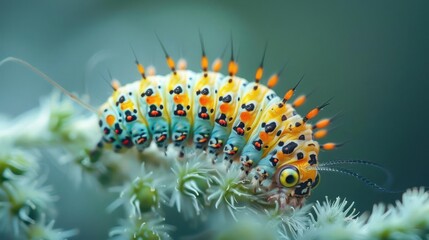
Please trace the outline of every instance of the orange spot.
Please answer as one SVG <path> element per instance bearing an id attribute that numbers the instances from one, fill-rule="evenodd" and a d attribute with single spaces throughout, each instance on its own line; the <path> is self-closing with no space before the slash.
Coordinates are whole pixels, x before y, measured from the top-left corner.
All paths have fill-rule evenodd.
<path id="1" fill-rule="evenodd" d="M 139 138 L 137 141 L 138 144 L 140 144 L 146 141 L 146 139 L 144 138 Z"/>
<path id="2" fill-rule="evenodd" d="M 153 95 L 151 96 L 147 96 L 146 101 L 149 104 L 155 104 L 159 105 L 162 101 L 161 97 L 160 97 L 157 95 Z"/>
<path id="3" fill-rule="evenodd" d="M 322 145 L 322 148 L 326 150 L 331 150 L 335 149 L 336 145 L 335 143 L 324 143 L 326 144 Z"/>
<path id="4" fill-rule="evenodd" d="M 237 133 L 242 134 L 244 133 L 244 130 L 242 128 L 238 128 L 236 129 Z"/>
<path id="5" fill-rule="evenodd" d="M 199 100 L 200 104 L 201 105 L 205 106 L 208 105 L 209 101 L 211 100 L 210 97 L 206 96 L 202 95 L 204 96 L 201 96 Z"/>
<path id="6" fill-rule="evenodd" d="M 230 111 L 230 105 L 226 103 L 224 103 L 220 105 L 220 108 L 221 112 L 225 113 L 229 111 Z"/>
<path id="7" fill-rule="evenodd" d="M 228 71 L 231 76 L 234 76 L 238 71 L 238 64 L 234 61 L 230 61 L 228 67 Z"/>
<path id="8" fill-rule="evenodd" d="M 208 67 L 208 58 L 206 56 L 202 56 L 201 62 L 201 66 L 204 71 L 207 71 Z"/>
<path id="9" fill-rule="evenodd" d="M 272 88 L 277 84 L 278 80 L 279 79 L 277 74 L 273 74 L 275 75 L 272 75 L 269 79 L 267 83 L 267 86 L 270 88 Z"/>
<path id="10" fill-rule="evenodd" d="M 262 77 L 263 73 L 263 68 L 261 67 L 259 67 L 256 72 L 255 77 L 256 82 L 259 82 Z"/>
<path id="11" fill-rule="evenodd" d="M 289 90 L 288 90 L 284 96 L 284 99 L 287 101 L 293 96 L 294 92 L 294 91 L 295 90 L 291 89 Z"/>
<path id="12" fill-rule="evenodd" d="M 207 138 L 203 138 L 198 141 L 199 143 L 203 143 L 207 141 Z"/>
<path id="13" fill-rule="evenodd" d="M 207 118 L 208 116 L 208 114 L 206 113 L 201 113 L 201 117 L 203 118 Z"/>
<path id="14" fill-rule="evenodd" d="M 260 146 L 262 145 L 258 142 L 255 142 L 254 145 L 258 148 L 262 147 Z"/>
<path id="15" fill-rule="evenodd" d="M 260 132 L 259 136 L 261 140 L 265 143 L 267 143 L 269 139 L 269 137 L 268 133 L 264 132 L 266 131 L 261 131 L 263 132 Z"/>
<path id="16" fill-rule="evenodd" d="M 132 116 L 129 115 L 126 117 L 128 121 L 131 121 L 132 120 Z"/>
<path id="17" fill-rule="evenodd" d="M 151 117 L 152 116 L 156 116 L 157 115 L 157 111 L 154 110 L 150 112 Z"/>
<path id="18" fill-rule="evenodd" d="M 113 115 L 109 115 L 106 117 L 106 121 L 109 126 L 112 126 L 113 125 L 115 121 L 115 117 Z"/>
<path id="19" fill-rule="evenodd" d="M 331 122 L 330 119 L 323 119 L 319 121 L 315 124 L 315 128 L 323 128 L 327 127 L 330 123 Z"/>
<path id="20" fill-rule="evenodd" d="M 313 135 L 315 139 L 318 139 L 322 138 L 326 136 L 328 132 L 326 129 L 321 129 L 323 130 L 320 130 L 314 133 Z"/>
<path id="21" fill-rule="evenodd" d="M 181 94 L 179 95 L 174 95 L 173 99 L 175 103 L 179 104 L 177 103 L 187 104 L 187 100 L 188 98 L 186 94 Z"/>
<path id="22" fill-rule="evenodd" d="M 307 119 L 311 119 L 315 117 L 319 113 L 319 109 L 317 108 L 312 109 L 310 112 L 307 113 L 306 117 Z"/>
<path id="23" fill-rule="evenodd" d="M 302 95 L 300 96 L 294 100 L 293 105 L 294 107 L 298 107 L 304 104 L 306 100 L 306 96 L 304 95 Z"/>
<path id="24" fill-rule="evenodd" d="M 220 119 L 219 122 L 221 125 L 226 125 L 226 121 L 222 119 Z"/>
<path id="25" fill-rule="evenodd" d="M 123 103 L 122 102 L 120 106 L 121 110 L 123 110 L 133 108 L 133 103 L 131 101 L 127 101 Z"/>
<path id="26" fill-rule="evenodd" d="M 212 70 L 215 72 L 219 72 L 221 70 L 222 66 L 222 60 L 218 58 L 216 59 L 215 59 L 212 65 Z"/>
<path id="27" fill-rule="evenodd" d="M 252 116 L 252 114 L 248 112 L 242 112 L 240 115 L 240 119 L 242 122 L 246 122 L 250 120 Z"/>

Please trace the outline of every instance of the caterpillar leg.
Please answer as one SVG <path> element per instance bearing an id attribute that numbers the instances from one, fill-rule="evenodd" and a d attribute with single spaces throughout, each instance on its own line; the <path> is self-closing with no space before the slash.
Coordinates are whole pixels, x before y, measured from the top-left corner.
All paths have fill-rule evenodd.
<path id="1" fill-rule="evenodd" d="M 261 187 L 264 180 L 268 179 L 269 175 L 267 171 L 264 168 L 258 167 L 251 169 L 250 173 L 248 175 L 251 185 L 254 191 L 255 191 Z"/>

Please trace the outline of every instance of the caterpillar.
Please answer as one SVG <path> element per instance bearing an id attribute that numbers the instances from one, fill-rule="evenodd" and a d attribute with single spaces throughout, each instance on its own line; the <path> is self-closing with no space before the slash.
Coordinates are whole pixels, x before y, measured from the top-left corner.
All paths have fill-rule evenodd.
<path id="1" fill-rule="evenodd" d="M 302 118 L 295 109 L 305 103 L 305 96 L 297 97 L 293 103 L 289 103 L 302 79 L 282 97 L 278 96 L 273 89 L 279 79 L 280 71 L 269 78 L 266 85 L 261 83 L 264 67 L 265 50 L 253 82 L 237 76 L 238 65 L 235 59 L 231 42 L 231 57 L 227 67 L 228 75 L 220 73 L 222 61 L 216 58 L 210 71 L 209 62 L 201 37 L 202 51 L 201 64 L 202 72 L 194 72 L 186 69 L 184 61 L 177 65 L 160 40 L 171 74 L 163 76 L 151 74 L 146 75 L 145 69 L 136 58 L 135 62 L 142 79 L 123 86 L 113 85 L 114 92 L 99 109 L 99 125 L 103 135 L 99 148 L 108 143 L 116 151 L 126 148 L 135 147 L 142 152 L 153 141 L 161 151 L 166 151 L 167 146 L 171 144 L 180 150 L 179 157 L 184 157 L 187 149 L 206 152 L 213 162 L 222 161 L 228 165 L 239 162 L 244 177 L 249 177 L 254 187 L 262 187 L 266 191 L 277 189 L 276 193 L 270 198 L 284 197 L 283 201 L 299 205 L 319 183 L 318 164 L 318 156 L 320 148 L 330 150 L 338 145 L 332 142 L 321 145 L 315 140 L 327 134 L 325 129 L 333 119 L 324 119 L 313 125 L 309 123 L 330 101 L 324 103 L 311 110 Z"/>
<path id="2" fill-rule="evenodd" d="M 113 93 L 98 110 L 76 97 L 42 72 L 25 61 L 12 57 L 1 60 L 0 66 L 7 62 L 16 62 L 26 66 L 56 87 L 82 106 L 98 114 L 102 138 L 95 149 L 111 148 L 116 152 L 134 147 L 143 152 L 152 142 L 164 153 L 170 144 L 179 150 L 179 159 L 191 152 L 204 152 L 216 164 L 223 161 L 228 169 L 233 163 L 240 167 L 242 178 L 247 180 L 254 189 L 267 194 L 267 201 L 278 201 L 282 205 L 301 206 L 320 181 L 320 171 L 337 172 L 352 176 L 381 191 L 390 191 L 347 169 L 334 167 L 343 164 L 362 164 L 386 170 L 378 164 L 360 160 L 344 160 L 319 163 L 318 155 L 321 149 L 332 150 L 342 145 L 330 142 L 320 145 L 317 140 L 327 136 L 327 128 L 336 117 L 322 119 L 312 125 L 311 121 L 331 102 L 326 101 L 302 116 L 295 110 L 305 103 L 307 97 L 303 94 L 291 101 L 303 77 L 282 96 L 277 95 L 273 89 L 276 85 L 284 68 L 268 78 L 265 86 L 261 81 L 263 77 L 266 46 L 252 82 L 238 76 L 238 64 L 235 58 L 231 39 L 231 56 L 227 66 L 227 75 L 220 73 L 223 63 L 220 57 L 214 60 L 210 69 L 202 38 L 200 34 L 201 50 L 201 72 L 196 72 L 186 69 L 186 61 L 180 60 L 176 63 L 158 38 L 171 73 L 164 75 L 156 75 L 154 69 L 145 69 L 135 56 L 135 63 L 141 79 L 123 86 L 116 82 L 112 82 Z"/>

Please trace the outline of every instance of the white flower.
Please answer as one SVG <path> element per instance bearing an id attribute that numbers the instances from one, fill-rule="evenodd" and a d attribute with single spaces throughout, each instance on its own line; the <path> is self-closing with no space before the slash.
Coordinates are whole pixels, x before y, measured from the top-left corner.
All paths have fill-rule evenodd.
<path id="1" fill-rule="evenodd" d="M 130 182 L 126 182 L 125 186 L 112 188 L 112 191 L 120 192 L 119 198 L 112 203 L 108 208 L 109 211 L 112 211 L 121 205 L 126 206 L 129 210 L 130 216 L 134 216 L 141 217 L 142 214 L 150 211 L 154 211 L 160 207 L 161 202 L 166 202 L 168 198 L 165 193 L 166 189 L 165 182 L 161 174 L 155 174 L 151 171 L 147 171 L 143 162 L 141 166 L 140 174 L 134 178 L 134 180 Z"/>
<path id="2" fill-rule="evenodd" d="M 25 226 L 25 231 L 28 239 L 33 240 L 64 240 L 74 236 L 78 234 L 78 230 L 66 230 L 64 231 L 60 229 L 53 229 L 55 222 L 56 221 L 52 220 L 46 224 L 46 218 L 45 214 L 42 214 L 41 219 L 36 222 L 36 223 L 28 225 Z"/>
<path id="3" fill-rule="evenodd" d="M 115 227 L 109 232 L 109 237 L 116 240 L 127 240 L 131 239 L 136 240 L 167 240 L 172 239 L 168 233 L 174 229 L 173 227 L 164 223 L 164 219 L 151 213 L 152 214 L 146 214 L 140 217 L 132 217 L 127 220 L 129 221 L 122 220 L 120 226 Z"/>
<path id="4" fill-rule="evenodd" d="M 250 193 L 250 189 L 246 187 L 241 177 L 241 171 L 237 166 L 233 166 L 227 171 L 222 171 L 218 168 L 217 174 L 213 176 L 214 183 L 208 190 L 208 199 L 211 203 L 216 209 L 221 208 L 228 210 L 233 217 L 236 218 L 234 212 L 249 207 L 246 209 L 250 210 L 250 207 L 248 203 L 252 203 L 257 201 L 258 199 L 255 195 Z"/>
<path id="5" fill-rule="evenodd" d="M 56 198 L 49 193 L 53 190 L 48 186 L 41 186 L 41 182 L 34 179 L 21 178 L 11 182 L 2 182 L 0 194 L 0 219 L 1 225 L 9 229 L 13 229 L 14 233 L 17 234 L 22 223 L 27 224 L 33 224 L 37 221 L 36 217 L 40 214 L 46 213 L 52 211 L 50 207 L 56 199 Z"/>
<path id="6" fill-rule="evenodd" d="M 205 206 L 206 193 L 207 189 L 211 188 L 211 184 L 213 180 L 214 169 L 210 164 L 208 160 L 203 157 L 206 155 L 193 156 L 195 155 L 189 155 L 183 160 L 175 160 L 170 170 L 174 173 L 175 179 L 170 180 L 176 184 L 173 184 L 174 188 L 169 190 L 173 193 L 170 198 L 170 206 L 176 206 L 178 212 L 182 212 L 187 220 L 195 215 L 200 215 Z"/>
<path id="7" fill-rule="evenodd" d="M 423 188 L 418 189 L 417 188 L 406 191 L 403 195 L 402 201 L 397 201 L 395 206 L 391 205 L 387 207 L 383 204 L 375 205 L 371 214 L 368 218 L 366 223 L 364 229 L 368 236 L 375 238 L 402 239 L 425 239 L 425 238 L 429 232 L 429 193 Z"/>

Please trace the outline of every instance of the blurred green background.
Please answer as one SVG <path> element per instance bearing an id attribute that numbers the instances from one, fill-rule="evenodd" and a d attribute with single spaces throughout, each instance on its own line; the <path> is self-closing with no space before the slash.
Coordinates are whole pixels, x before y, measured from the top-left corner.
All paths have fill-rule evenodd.
<path id="1" fill-rule="evenodd" d="M 87 1 L 83 0 L 67 1 L 12 1 L 0 0 L 0 58 L 11 56 L 19 57 L 33 64 L 61 83 L 65 88 L 80 94 L 89 93 L 92 105 L 98 106 L 108 97 L 111 91 L 102 76 L 108 77 L 108 70 L 124 84 L 138 79 L 130 44 L 134 48 L 141 62 L 146 65 L 153 64 L 161 75 L 168 72 L 161 49 L 154 35 L 156 30 L 173 58 L 185 57 L 191 69 L 198 70 L 200 52 L 198 29 L 203 33 L 209 59 L 219 56 L 233 34 L 235 45 L 239 52 L 240 76 L 252 80 L 265 43 L 269 43 L 266 60 L 266 76 L 288 64 L 276 91 L 281 94 L 294 85 L 303 73 L 306 77 L 298 88 L 299 93 L 312 93 L 306 105 L 298 111 L 302 113 L 334 96 L 333 103 L 320 114 L 328 117 L 340 112 L 342 117 L 335 122 L 336 127 L 325 141 L 349 142 L 338 150 L 320 153 L 320 161 L 343 159 L 364 159 L 385 165 L 395 177 L 392 189 L 401 189 L 422 185 L 429 186 L 428 172 L 429 162 L 427 151 L 429 145 L 428 136 L 429 97 L 427 93 L 429 89 L 429 3 L 425 1 L 249 1 Z M 79 228 L 81 233 L 76 239 L 105 239 L 109 228 L 116 225 L 120 211 L 115 215 L 107 214 L 105 208 L 116 196 L 94 186 L 81 185 L 75 188 L 72 179 L 64 178 L 64 169 L 47 162 L 44 166 L 49 177 L 48 184 L 52 184 L 60 198 L 57 204 L 57 226 L 64 228 Z M 0 69 L 1 96 L 0 113 L 13 116 L 37 106 L 40 97 L 51 93 L 52 87 L 34 74 L 21 66 L 8 64 Z M 378 192 L 350 177 L 331 173 L 323 173 L 321 183 L 308 201 L 323 200 L 325 195 L 331 198 L 341 196 L 355 202 L 359 212 L 370 210 L 374 202 L 392 202 L 401 195 Z M 364 167 L 352 168 L 382 184 L 381 172 Z"/>

